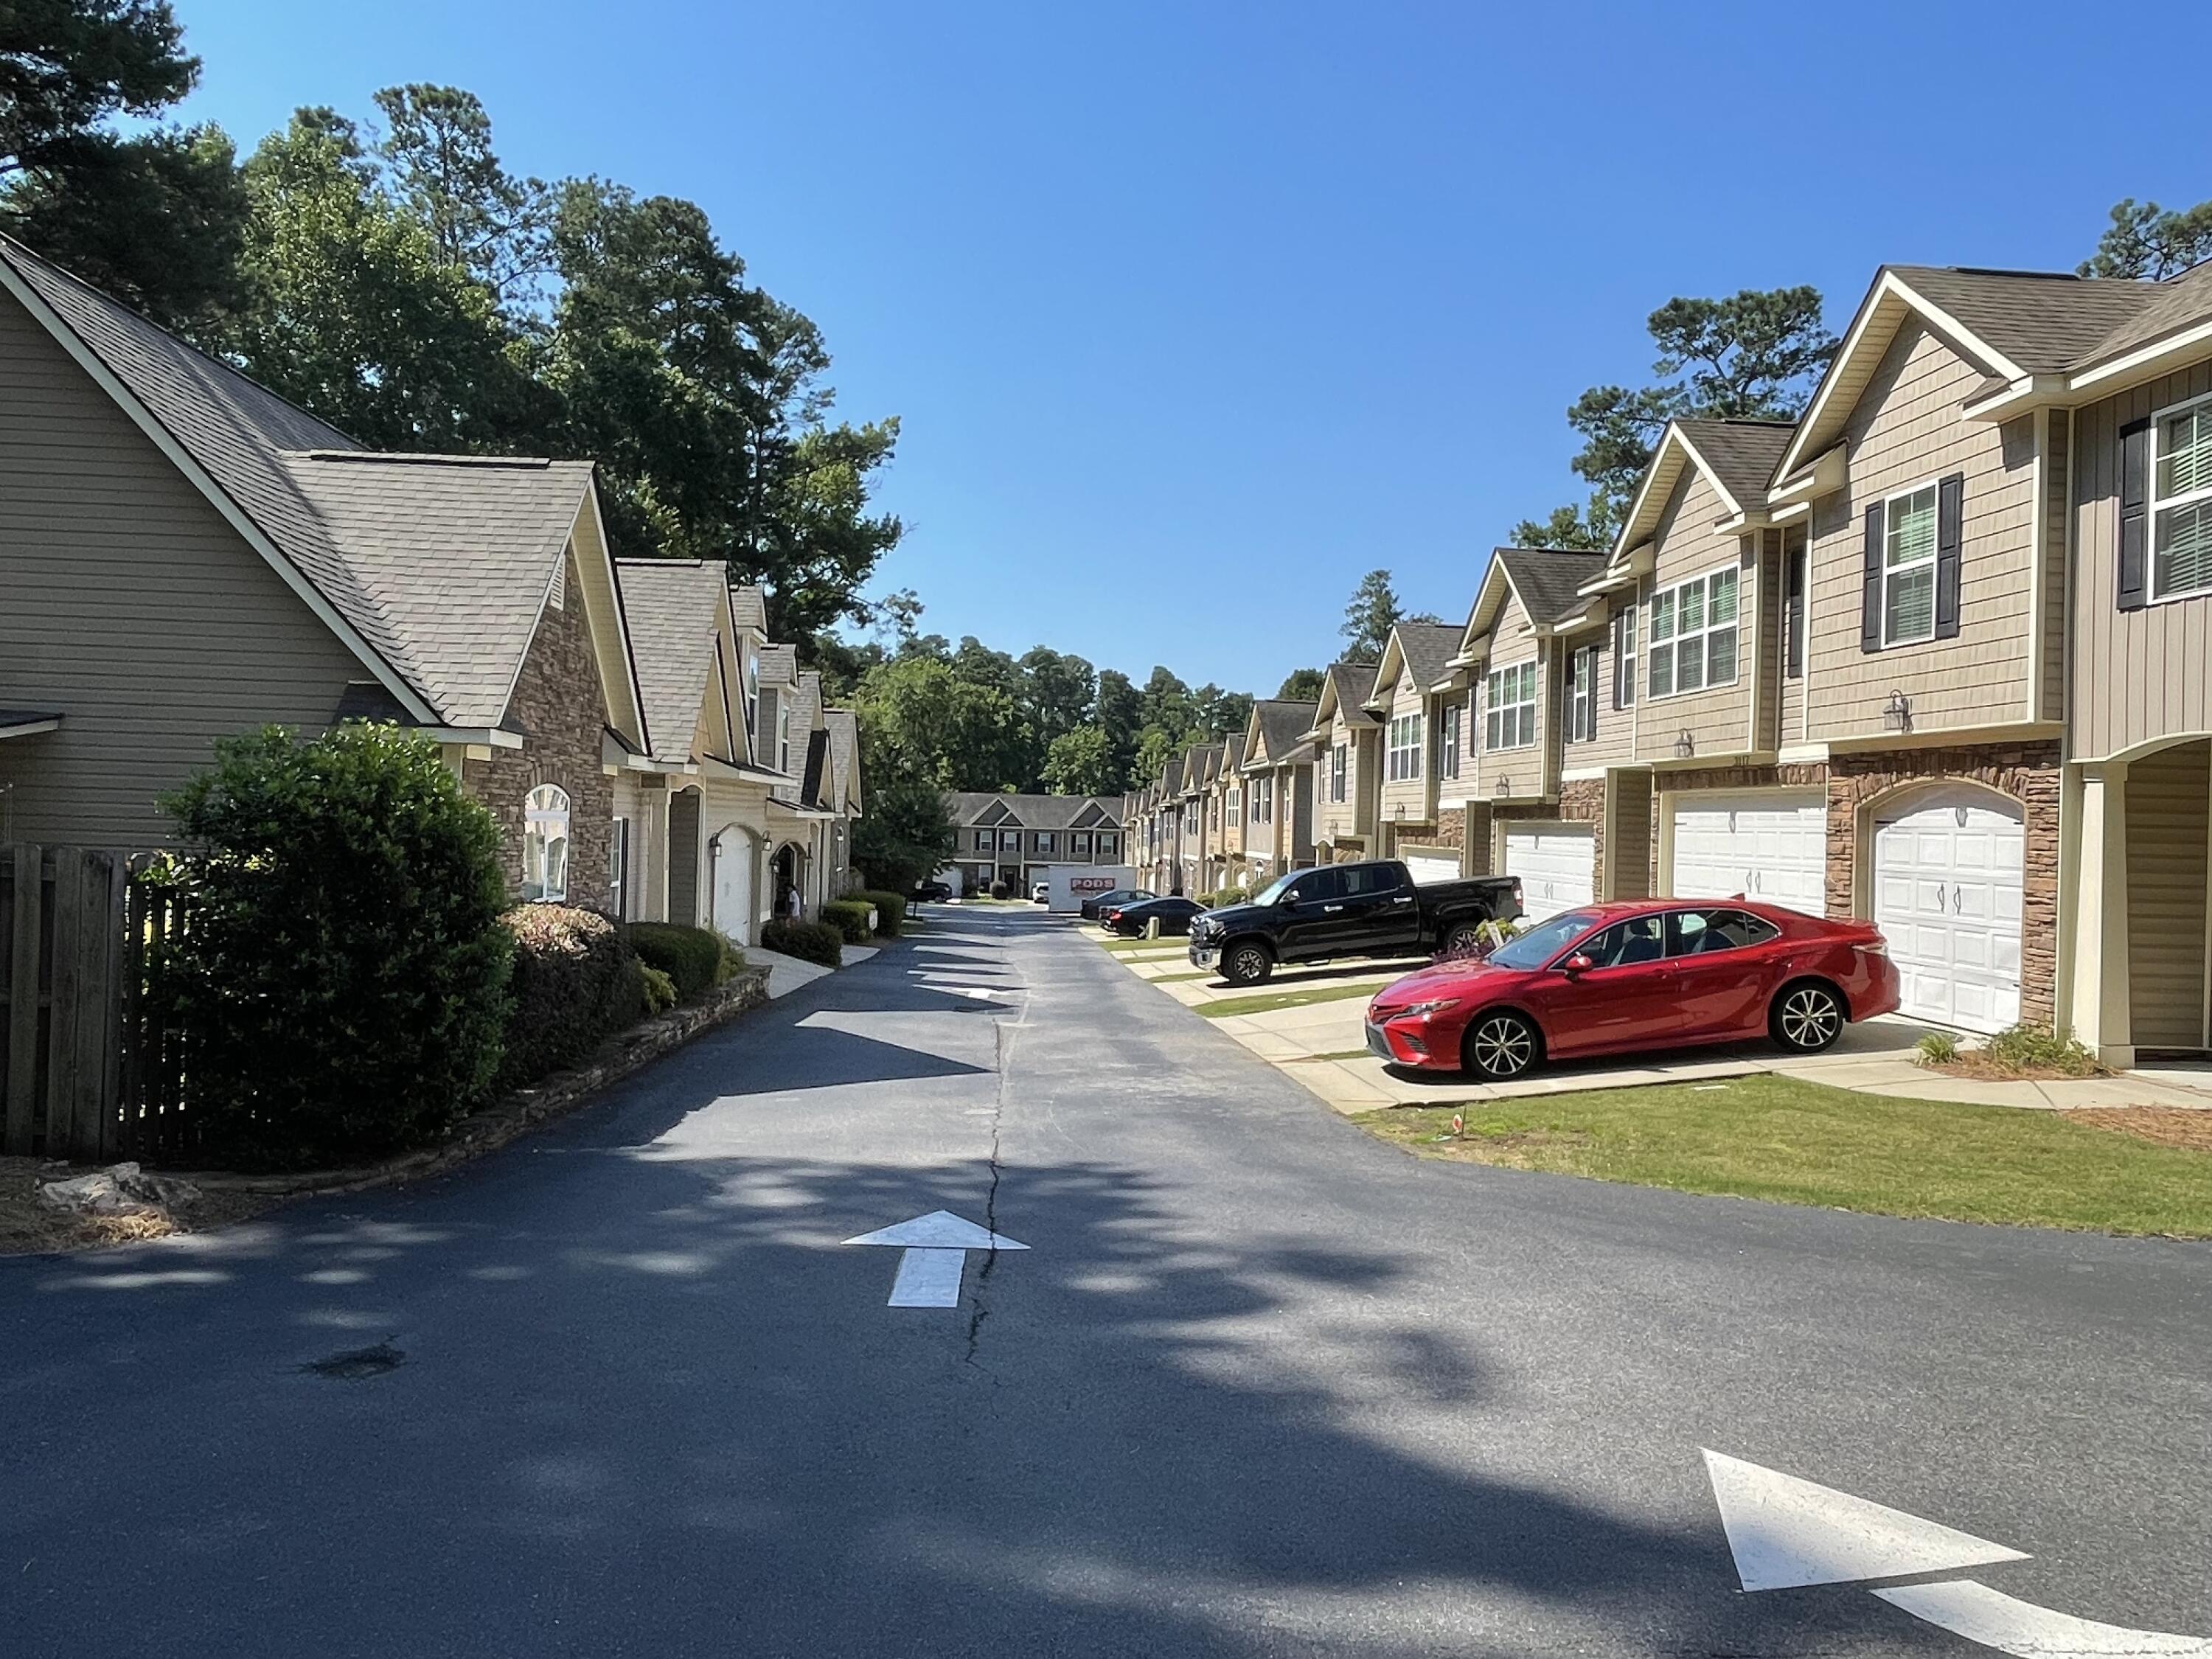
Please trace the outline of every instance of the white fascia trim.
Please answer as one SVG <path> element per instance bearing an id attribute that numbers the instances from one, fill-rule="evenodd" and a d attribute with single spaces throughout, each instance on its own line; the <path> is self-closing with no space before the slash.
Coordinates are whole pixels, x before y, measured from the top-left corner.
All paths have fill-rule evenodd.
<path id="1" fill-rule="evenodd" d="M 1674 422 L 1670 421 L 1632 500 L 1620 534 L 1607 560 L 1608 568 L 1625 555 L 1638 540 L 1649 540 L 1650 532 L 1639 530 L 1647 499 L 1658 481 L 1670 442 L 1678 436 Z M 1680 469 L 1677 465 L 1668 477 L 1668 488 L 1670 491 Z"/>
<path id="2" fill-rule="evenodd" d="M 37 734 L 58 730 L 61 723 L 61 717 L 58 715 L 31 720 L 0 725 L 0 740 Z"/>
<path id="3" fill-rule="evenodd" d="M 2077 392 L 2164 364 L 2166 358 L 2190 355 L 2212 342 L 2212 319 L 2102 364 L 2097 365 L 2072 375 L 2069 388 Z"/>
<path id="4" fill-rule="evenodd" d="M 1670 423 L 1669 430 L 1707 479 L 1729 510 L 1731 516 L 1740 519 L 1745 515 L 1747 510 L 1727 489 L 1715 471 L 1687 437 Z"/>
<path id="5" fill-rule="evenodd" d="M 1874 752 L 1887 749 L 1914 749 L 2055 738 L 2065 734 L 2063 721 L 2024 720 L 1980 726 L 1899 732 L 1891 732 L 1831 738 L 1826 745 L 1832 754 Z"/>
<path id="6" fill-rule="evenodd" d="M 4 260 L 0 260 L 0 282 L 188 480 L 307 607 L 371 672 L 416 721 L 434 725 L 441 715 L 340 613 L 152 413 Z"/>
<path id="7" fill-rule="evenodd" d="M 1777 760 L 1778 764 L 1804 764 L 1824 763 L 1829 759 L 1830 749 L 1826 742 L 1811 742 L 1784 745 L 1778 750 Z"/>
<path id="8" fill-rule="evenodd" d="M 497 728 L 464 728 L 431 725 L 418 728 L 422 734 L 441 744 L 520 750 L 525 747 L 525 739 L 519 734 Z"/>
<path id="9" fill-rule="evenodd" d="M 1813 503 L 1809 501 L 1799 501 L 1772 511 L 1768 517 L 1771 526 L 1784 526 L 1809 516 Z"/>
<path id="10" fill-rule="evenodd" d="M 1614 768 L 1605 765 L 1564 768 L 1559 774 L 1561 781 L 1598 781 L 1605 779 Z"/>
<path id="11" fill-rule="evenodd" d="M 1838 441 L 1814 459 L 1810 464 L 1768 491 L 1769 508 L 1809 504 L 1814 501 L 1843 489 L 1846 486 L 1848 459 L 1844 444 Z M 1779 521 L 1779 514 L 1774 514 L 1770 521 Z"/>
<path id="12" fill-rule="evenodd" d="M 1999 422 L 2044 404 L 2060 400 L 2068 387 L 2063 376 L 2024 376 L 2009 381 L 2002 390 L 1966 402 L 1961 405 L 1961 419 L 1969 422 Z"/>

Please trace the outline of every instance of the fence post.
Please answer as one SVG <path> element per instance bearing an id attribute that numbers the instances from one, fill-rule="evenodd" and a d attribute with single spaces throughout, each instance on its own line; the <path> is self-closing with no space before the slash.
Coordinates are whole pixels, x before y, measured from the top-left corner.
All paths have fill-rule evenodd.
<path id="1" fill-rule="evenodd" d="M 0 1134 L 0 1150 L 14 1155 L 27 1155 L 33 1151 L 39 1066 L 39 1019 L 41 998 L 40 961 L 43 854 L 39 845 L 25 843 L 15 848 L 13 940 L 0 940 L 0 948 L 10 949 L 9 1060 L 5 1085 L 4 1134 Z"/>

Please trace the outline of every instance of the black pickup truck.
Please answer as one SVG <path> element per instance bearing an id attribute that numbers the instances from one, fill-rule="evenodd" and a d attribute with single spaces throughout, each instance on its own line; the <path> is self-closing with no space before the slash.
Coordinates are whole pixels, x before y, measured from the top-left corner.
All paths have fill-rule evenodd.
<path id="1" fill-rule="evenodd" d="M 1485 877 L 1417 885 L 1402 861 L 1388 860 L 1326 866 L 1288 872 L 1244 903 L 1203 913 L 1191 922 L 1189 960 L 1200 969 L 1214 969 L 1232 983 L 1255 984 L 1267 981 L 1278 963 L 1320 962 L 1340 957 L 1433 954 L 1474 946 L 1482 921 L 1518 919 L 1522 913 L 1520 880 L 1512 877 Z"/>

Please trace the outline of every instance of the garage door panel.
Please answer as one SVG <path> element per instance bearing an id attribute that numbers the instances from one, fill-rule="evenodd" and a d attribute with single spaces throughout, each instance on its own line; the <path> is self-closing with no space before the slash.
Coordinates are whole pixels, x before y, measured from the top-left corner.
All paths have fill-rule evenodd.
<path id="1" fill-rule="evenodd" d="M 1821 796 L 1784 794 L 1718 795 L 1708 793 L 1679 797 L 1671 806 L 1670 867 L 1665 873 L 1667 890 L 1677 897 L 1727 898 L 1741 895 L 1819 915 L 1824 910 L 1826 848 L 1825 809 Z"/>
<path id="2" fill-rule="evenodd" d="M 1875 921 L 1887 938 L 1900 975 L 1903 1012 L 1986 1033 L 2015 1023 L 2019 1014 L 2024 839 L 2021 820 L 1975 795 L 1924 800 L 1877 827 L 1875 841 Z"/>
<path id="3" fill-rule="evenodd" d="M 1505 836 L 1504 872 L 1521 878 L 1524 917 L 1532 923 L 1591 902 L 1594 893 L 1593 839 L 1589 826 L 1546 825 L 1509 829 Z"/>

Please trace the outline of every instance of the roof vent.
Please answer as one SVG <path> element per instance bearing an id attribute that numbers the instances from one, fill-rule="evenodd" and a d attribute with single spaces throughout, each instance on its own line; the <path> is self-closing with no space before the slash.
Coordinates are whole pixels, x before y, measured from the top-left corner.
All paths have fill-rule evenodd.
<path id="1" fill-rule="evenodd" d="M 2082 280 L 2071 272 L 1962 266 L 1952 268 L 1959 274 L 1982 276 L 2043 280 L 2072 283 Z"/>

